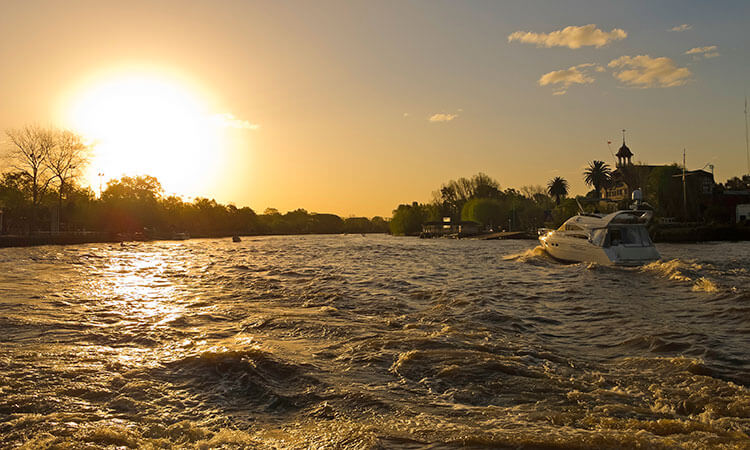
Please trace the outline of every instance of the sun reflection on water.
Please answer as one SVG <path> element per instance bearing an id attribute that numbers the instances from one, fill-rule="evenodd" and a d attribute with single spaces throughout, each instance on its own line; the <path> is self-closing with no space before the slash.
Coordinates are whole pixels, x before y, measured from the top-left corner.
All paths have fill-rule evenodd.
<path id="1" fill-rule="evenodd" d="M 163 274 L 168 263 L 161 254 L 131 254 L 126 257 L 112 259 L 108 268 L 103 271 L 103 275 L 98 284 L 98 296 L 109 306 L 113 309 L 128 314 L 129 320 L 148 320 L 159 319 L 165 316 L 173 316 L 178 314 L 179 307 L 173 301 L 176 291 L 174 284 Z"/>

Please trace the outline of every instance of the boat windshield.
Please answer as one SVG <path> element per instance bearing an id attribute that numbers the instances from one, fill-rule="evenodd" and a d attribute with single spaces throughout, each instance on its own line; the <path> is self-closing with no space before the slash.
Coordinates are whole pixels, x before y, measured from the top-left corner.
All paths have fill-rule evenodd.
<path id="1" fill-rule="evenodd" d="M 605 228 L 594 229 L 591 236 L 591 242 L 595 245 L 602 247 L 608 247 L 609 245 L 608 230 Z"/>
<path id="2" fill-rule="evenodd" d="M 558 229 L 558 231 L 583 231 L 582 227 L 574 223 L 566 222 L 561 225 Z"/>
<path id="3" fill-rule="evenodd" d="M 603 228 L 593 230 L 591 242 L 598 246 L 605 247 L 621 245 L 630 246 L 652 246 L 653 244 L 650 238 L 646 227 L 642 226 L 618 226 L 616 227 L 611 227 L 607 229 Z"/>

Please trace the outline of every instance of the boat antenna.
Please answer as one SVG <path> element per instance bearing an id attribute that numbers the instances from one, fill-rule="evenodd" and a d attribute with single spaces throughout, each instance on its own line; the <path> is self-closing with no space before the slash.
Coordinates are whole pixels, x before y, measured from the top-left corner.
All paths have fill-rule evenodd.
<path id="1" fill-rule="evenodd" d="M 745 123 L 745 127 L 746 149 L 747 157 L 748 171 L 748 175 L 750 175 L 750 148 L 748 136 L 748 120 L 747 99 L 747 95 L 745 95 L 744 111 Z"/>
<path id="2" fill-rule="evenodd" d="M 575 198 L 576 202 L 579 209 L 579 213 L 582 214 L 586 213 L 585 212 L 581 204 L 578 199 L 579 198 Z"/>

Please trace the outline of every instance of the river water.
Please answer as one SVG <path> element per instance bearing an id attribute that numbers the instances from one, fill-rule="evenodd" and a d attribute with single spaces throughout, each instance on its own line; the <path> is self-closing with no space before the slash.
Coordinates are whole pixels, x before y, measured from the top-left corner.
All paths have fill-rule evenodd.
<path id="1" fill-rule="evenodd" d="M 750 242 L 658 246 L 664 260 L 643 268 L 610 268 L 586 264 L 563 265 L 549 259 L 530 241 L 423 240 L 370 235 L 245 238 L 240 244 L 226 239 L 117 245 L 107 244 L 0 249 L 0 439 L 4 447 L 47 448 L 71 447 L 278 448 L 442 448 L 446 447 L 609 448 L 750 448 Z"/>

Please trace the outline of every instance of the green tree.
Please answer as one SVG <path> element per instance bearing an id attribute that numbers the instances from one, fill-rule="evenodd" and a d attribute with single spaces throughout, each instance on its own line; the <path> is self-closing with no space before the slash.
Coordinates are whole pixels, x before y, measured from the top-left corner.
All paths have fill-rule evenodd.
<path id="1" fill-rule="evenodd" d="M 562 198 L 566 197 L 569 193 L 568 188 L 569 188 L 568 183 L 564 178 L 558 176 L 551 180 L 550 181 L 547 186 L 547 193 L 555 199 L 555 204 L 559 205 Z"/>
<path id="2" fill-rule="evenodd" d="M 741 179 L 735 176 L 727 180 L 724 185 L 727 190 L 745 190 L 750 189 L 750 179 L 745 178 Z"/>
<path id="3" fill-rule="evenodd" d="M 230 228 L 228 218 L 229 214 L 227 206 L 220 204 L 213 199 L 203 198 L 196 198 L 191 205 L 192 216 L 191 221 L 195 231 L 201 235 L 208 236 L 218 233 L 225 234 L 233 232 Z"/>
<path id="4" fill-rule="evenodd" d="M 28 231 L 28 219 L 31 213 L 30 193 L 32 189 L 30 179 L 27 173 L 18 171 L 4 173 L 0 178 L 0 207 L 2 210 L 3 218 L 2 229 L 0 229 L 0 233 L 7 232 L 11 232 L 15 233 Z"/>
<path id="5" fill-rule="evenodd" d="M 463 207 L 461 215 L 462 220 L 471 221 L 479 223 L 486 227 L 491 226 L 498 226 L 505 223 L 507 215 L 507 209 L 498 199 L 482 198 L 476 198 L 468 201 Z"/>
<path id="6" fill-rule="evenodd" d="M 162 196 L 163 188 L 160 183 L 155 177 L 146 175 L 147 176 L 138 176 L 132 177 L 128 176 L 124 176 L 118 180 L 110 180 L 102 194 L 102 200 L 105 202 L 129 200 L 127 201 L 150 202 L 154 202 Z"/>
<path id="7" fill-rule="evenodd" d="M 94 191 L 90 187 L 83 188 L 71 183 L 66 189 L 66 201 L 64 205 L 64 214 L 68 231 L 81 230 L 98 230 L 98 218 L 101 214 L 102 208 L 101 202 L 97 201 Z"/>
<path id="8" fill-rule="evenodd" d="M 345 222 L 338 215 L 330 214 L 312 214 L 311 233 L 321 234 L 332 233 L 337 234 L 345 231 Z"/>
<path id="9" fill-rule="evenodd" d="M 287 226 L 286 232 L 292 234 L 305 234 L 311 232 L 312 224 L 312 218 L 306 210 L 300 208 L 293 211 L 289 211 L 283 216 Z"/>
<path id="10" fill-rule="evenodd" d="M 681 167 L 676 164 L 665 166 L 661 166 L 653 169 L 649 175 L 646 188 L 647 196 L 647 200 L 655 209 L 659 215 L 669 217 L 681 215 L 682 207 L 682 194 L 681 179 L 677 176 L 682 173 Z"/>
<path id="11" fill-rule="evenodd" d="M 471 178 L 470 198 L 484 198 L 497 199 L 500 195 L 499 184 L 496 180 L 481 172 Z"/>
<path id="12" fill-rule="evenodd" d="M 387 233 L 389 230 L 389 223 L 384 218 L 379 216 L 376 216 L 371 219 L 371 228 L 372 232 L 379 233 Z"/>
<path id="13" fill-rule="evenodd" d="M 438 209 L 436 216 L 438 217 L 448 216 L 454 218 L 459 218 L 461 214 L 464 204 L 471 199 L 476 198 L 500 198 L 502 194 L 499 188 L 499 183 L 487 175 L 481 172 L 468 179 L 463 177 L 456 180 L 451 180 L 447 183 L 442 185 L 439 191 L 433 193 L 434 203 Z"/>
<path id="14" fill-rule="evenodd" d="M 367 218 L 363 217 L 349 217 L 344 220 L 344 231 L 348 233 L 366 233 L 370 231 L 370 222 Z"/>
<path id="15" fill-rule="evenodd" d="M 146 227 L 153 227 L 159 225 L 159 201 L 163 192 L 163 188 L 157 179 L 151 176 L 139 176 L 133 177 L 125 176 L 118 180 L 110 180 L 102 195 L 101 200 L 105 207 L 102 226 L 109 230 L 118 232 L 127 231 L 131 232 L 141 231 Z"/>
<path id="16" fill-rule="evenodd" d="M 555 226 L 559 226 L 571 217 L 577 214 L 579 211 L 578 203 L 576 198 L 567 198 L 562 200 L 560 204 L 555 207 L 552 212 L 553 220 Z"/>
<path id="17" fill-rule="evenodd" d="M 410 205 L 402 204 L 393 212 L 393 216 L 390 222 L 390 230 L 393 235 L 418 235 L 421 231 L 422 224 L 426 221 L 427 216 L 424 206 L 414 202 Z"/>
<path id="18" fill-rule="evenodd" d="M 237 208 L 232 205 L 229 208 L 231 223 L 231 231 L 235 234 L 244 234 L 244 235 L 256 233 L 258 229 L 257 222 L 257 215 L 251 208 L 247 207 Z"/>

